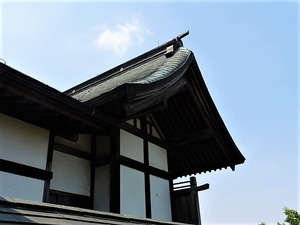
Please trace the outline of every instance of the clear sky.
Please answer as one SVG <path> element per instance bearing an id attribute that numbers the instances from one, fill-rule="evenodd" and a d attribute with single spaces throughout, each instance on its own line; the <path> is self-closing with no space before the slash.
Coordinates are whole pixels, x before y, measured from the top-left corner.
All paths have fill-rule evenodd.
<path id="1" fill-rule="evenodd" d="M 295 1 L 134 1 L 27 1 L 1 0 L 1 57 L 9 65 L 24 73 L 61 91 L 65 90 L 159 45 L 188 30 L 190 34 L 183 39 L 184 46 L 193 51 L 210 93 L 229 131 L 240 150 L 246 158 L 246 163 L 237 167 L 235 172 L 230 169 L 197 175 L 198 184 L 209 183 L 211 188 L 200 193 L 202 224 L 207 225 L 236 224 L 249 224 L 254 225 L 264 221 L 268 224 L 275 224 L 285 218 L 283 211 L 284 206 L 299 210 L 299 189 L 298 119 L 297 107 L 300 102 L 297 95 L 299 60 L 298 56 L 299 4 Z"/>

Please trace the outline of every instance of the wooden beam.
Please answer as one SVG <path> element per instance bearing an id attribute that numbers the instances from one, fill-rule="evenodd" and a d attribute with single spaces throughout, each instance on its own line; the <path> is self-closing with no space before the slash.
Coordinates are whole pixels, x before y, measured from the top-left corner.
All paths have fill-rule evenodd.
<path id="1" fill-rule="evenodd" d="M 63 144 L 56 142 L 55 142 L 53 147 L 54 149 L 54 150 L 70 155 L 80 158 L 88 160 L 91 160 L 91 156 L 92 157 L 90 153 L 86 152 L 80 150 Z"/>
<path id="2" fill-rule="evenodd" d="M 131 106 L 130 103 L 124 103 L 123 105 L 126 112 L 126 118 L 122 120 L 125 121 L 132 118 L 136 118 L 140 117 L 153 113 L 165 110 L 169 107 L 168 106 L 167 100 L 163 100 L 163 101 L 155 105 L 148 108 L 137 113 L 127 113 L 130 111 L 128 111 Z"/>
<path id="3" fill-rule="evenodd" d="M 110 155 L 106 156 L 103 156 L 97 157 L 93 159 L 92 159 L 91 163 L 92 167 L 96 168 L 101 166 L 108 165 L 112 164 L 114 158 Z"/>
<path id="4" fill-rule="evenodd" d="M 10 173 L 28 177 L 37 179 L 42 180 L 51 180 L 53 175 L 52 172 L 44 170 L 26 165 L 10 161 L 2 159 L 0 159 L 0 171 L 2 171 Z"/>
<path id="5" fill-rule="evenodd" d="M 187 85 L 196 103 L 211 131 L 215 131 L 219 130 L 219 126 L 221 122 L 222 124 L 223 122 L 221 118 L 219 121 L 216 121 L 216 117 L 220 117 L 216 108 L 211 98 L 203 79 L 199 76 L 199 72 L 201 76 L 201 74 L 197 66 L 196 64 L 194 69 L 191 65 L 190 70 L 191 74 L 190 79 Z M 231 157 L 226 145 L 224 141 L 219 132 L 218 133 L 214 132 L 214 137 L 222 152 L 227 161 L 230 162 L 233 160 Z M 226 128 L 224 124 L 223 124 L 225 128 L 226 131 Z"/>
<path id="6" fill-rule="evenodd" d="M 134 160 L 124 156 L 120 156 L 119 160 L 120 164 L 139 171 L 153 175 L 168 180 L 174 178 L 174 174 L 171 173 L 154 167 L 149 165 L 145 165 L 145 164 Z"/>
<path id="7" fill-rule="evenodd" d="M 158 86 L 151 91 L 151 93 L 145 91 L 140 90 L 140 93 L 135 94 L 139 97 L 137 97 L 131 102 L 124 104 L 124 108 L 127 115 L 127 117 L 133 116 L 138 114 L 141 112 L 146 111 L 154 107 L 153 111 L 165 109 L 168 105 L 165 105 L 167 99 L 179 92 L 182 88 L 184 88 L 187 83 L 186 79 L 182 77 L 179 79 L 174 79 L 169 82 L 169 83 L 164 85 L 164 87 L 160 86 Z M 138 90 L 135 91 L 138 92 Z"/>
<path id="8" fill-rule="evenodd" d="M 112 130 L 115 125 L 117 125 L 117 121 L 113 118 L 107 115 L 97 111 L 92 107 L 80 102 L 79 101 L 44 84 L 25 75 L 6 65 L 0 64 L 1 70 L 3 70 L 0 77 L 0 88 L 3 88 L 8 91 L 10 95 L 24 97 L 26 101 L 38 104 L 44 107 L 55 111 L 78 122 L 82 123 L 95 128 L 100 131 Z"/>
<path id="9" fill-rule="evenodd" d="M 120 200 L 121 196 L 120 189 L 120 163 L 118 159 L 120 155 L 120 129 L 116 128 L 112 138 L 111 139 L 111 161 L 112 159 L 110 166 L 110 212 L 116 213 L 120 214 L 121 210 Z"/>
<path id="10" fill-rule="evenodd" d="M 55 138 L 55 133 L 52 131 L 51 130 L 49 136 L 48 149 L 47 154 L 46 167 L 46 171 L 47 171 L 51 172 L 52 170 L 53 155 L 54 151 L 53 146 L 54 146 Z M 50 178 L 46 180 L 45 179 L 44 186 L 44 191 L 43 198 L 43 202 L 49 202 L 50 186 L 51 179 Z"/>
<path id="11" fill-rule="evenodd" d="M 209 189 L 209 184 L 207 183 L 196 187 L 186 188 L 187 189 L 182 189 L 174 191 L 175 196 L 176 195 L 189 193 L 193 191 L 197 191 L 196 192 L 205 190 Z"/>
<path id="12" fill-rule="evenodd" d="M 90 196 L 89 205 L 90 209 L 94 209 L 94 205 L 95 187 L 95 168 L 92 164 L 92 161 L 90 161 L 90 171 L 91 169 L 90 176 Z M 97 142 L 95 133 L 94 135 L 93 133 L 91 136 L 91 159 L 95 159 L 96 155 L 96 151 L 97 147 L 96 142 Z"/>
<path id="13" fill-rule="evenodd" d="M 140 130 L 129 124 L 125 122 L 121 122 L 119 125 L 120 128 L 139 137 L 155 144 L 163 148 L 166 148 L 167 146 L 164 141 Z"/>
<path id="14" fill-rule="evenodd" d="M 177 137 L 171 138 L 167 140 L 167 146 L 171 148 L 174 147 L 181 145 L 187 144 L 199 140 L 210 138 L 212 135 L 212 133 L 210 129 L 203 129 L 191 133 L 185 134 L 182 135 Z"/>

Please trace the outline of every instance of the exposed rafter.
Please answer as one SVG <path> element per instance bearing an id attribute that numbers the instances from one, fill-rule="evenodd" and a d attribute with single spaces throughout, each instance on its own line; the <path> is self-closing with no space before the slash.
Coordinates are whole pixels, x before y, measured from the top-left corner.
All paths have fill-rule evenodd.
<path id="1" fill-rule="evenodd" d="M 207 129 L 204 129 L 200 130 L 186 134 L 184 134 L 180 136 L 168 139 L 167 142 L 167 146 L 170 148 L 186 144 L 203 139 L 209 138 L 213 135 L 212 134 L 211 130 Z"/>

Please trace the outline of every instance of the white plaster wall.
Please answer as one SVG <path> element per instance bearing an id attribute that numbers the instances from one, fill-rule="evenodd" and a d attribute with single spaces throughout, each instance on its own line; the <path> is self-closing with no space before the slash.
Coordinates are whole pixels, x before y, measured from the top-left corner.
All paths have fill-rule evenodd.
<path id="1" fill-rule="evenodd" d="M 78 136 L 78 140 L 76 141 L 71 141 L 61 137 L 57 136 L 55 137 L 55 141 L 57 142 L 82 151 L 90 153 L 91 151 L 91 135 L 83 134 L 79 134 Z"/>
<path id="2" fill-rule="evenodd" d="M 46 163 L 48 147 L 49 135 L 49 131 L 30 124 L 5 115 L 0 113 L 0 157 L 3 159 L 16 162 L 22 164 L 42 169 L 46 169 Z"/>
<path id="3" fill-rule="evenodd" d="M 143 163 L 144 162 L 143 145 L 143 139 L 140 138 L 130 133 L 123 130 L 121 130 L 120 133 L 120 154 L 127 157 Z"/>
<path id="4" fill-rule="evenodd" d="M 153 127 L 152 131 L 152 135 L 157 138 L 160 139 L 161 139 L 156 129 Z"/>
<path id="5" fill-rule="evenodd" d="M 149 150 L 149 164 L 152 166 L 165 171 L 168 171 L 167 151 L 167 150 L 149 142 L 148 146 Z"/>
<path id="6" fill-rule="evenodd" d="M 53 178 L 50 184 L 50 188 L 55 190 L 67 192 L 81 195 L 90 196 L 90 161 L 83 159 L 70 155 L 56 151 L 54 151 L 53 158 L 53 166 L 52 164 Z"/>
<path id="7" fill-rule="evenodd" d="M 141 124 L 140 119 L 136 119 L 136 127 L 137 129 L 141 129 Z M 131 125 L 134 126 L 134 119 L 129 119 L 131 120 L 128 120 L 125 122 Z"/>
<path id="8" fill-rule="evenodd" d="M 131 120 L 128 120 L 125 122 L 131 125 L 134 126 L 134 119 L 129 119 Z"/>
<path id="9" fill-rule="evenodd" d="M 43 197 L 44 181 L 26 177 L 0 171 L 0 196 L 7 197 L 11 197 L 29 200 L 36 201 L 42 201 Z"/>
<path id="10" fill-rule="evenodd" d="M 105 211 L 109 212 L 110 210 L 110 166 L 106 165 L 108 166 L 102 166 L 95 169 L 95 177 L 94 196 L 94 209 L 97 210 Z"/>
<path id="11" fill-rule="evenodd" d="M 145 192 L 144 173 L 141 172 L 131 168 L 124 166 L 121 165 L 120 170 L 120 208 L 121 214 L 131 215 L 133 216 L 142 217 L 146 217 L 145 198 Z"/>
<path id="12" fill-rule="evenodd" d="M 151 206 L 152 218 L 155 219 L 167 221 L 172 221 L 171 207 L 170 194 L 169 185 L 169 181 L 152 175 L 150 175 L 150 182 L 151 202 Z"/>

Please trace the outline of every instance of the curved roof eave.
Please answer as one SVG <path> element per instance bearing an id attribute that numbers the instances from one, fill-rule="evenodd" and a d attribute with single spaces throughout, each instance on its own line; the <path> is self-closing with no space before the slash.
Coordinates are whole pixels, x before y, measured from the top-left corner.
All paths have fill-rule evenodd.
<path id="1" fill-rule="evenodd" d="M 164 51 L 149 58 L 142 63 L 139 63 L 138 65 L 127 68 L 121 68 L 119 73 L 107 79 L 89 86 L 90 87 L 74 92 L 71 96 L 76 99 L 82 102 L 95 101 L 93 100 L 101 96 L 125 85 L 130 86 L 136 86 L 143 85 L 143 87 L 156 82 L 163 80 L 167 78 L 173 74 L 184 65 L 185 65 L 191 55 L 191 51 L 183 47 L 179 47 L 174 53 L 174 55 L 170 57 L 167 57 Z"/>

